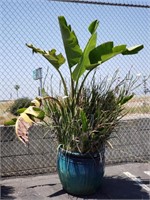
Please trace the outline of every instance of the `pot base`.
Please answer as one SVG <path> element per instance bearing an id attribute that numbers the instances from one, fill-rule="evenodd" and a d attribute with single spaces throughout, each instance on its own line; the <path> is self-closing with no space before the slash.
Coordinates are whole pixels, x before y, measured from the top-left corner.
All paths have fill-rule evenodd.
<path id="1" fill-rule="evenodd" d="M 65 191 L 70 194 L 78 196 L 85 195 L 90 195 L 94 193 L 100 188 L 102 181 L 104 173 L 104 151 L 100 153 L 95 157 L 94 158 L 91 154 L 84 156 L 82 153 L 81 157 L 79 153 L 69 153 L 64 150 L 60 148 L 58 152 L 57 163 L 57 169 L 60 180 Z"/>

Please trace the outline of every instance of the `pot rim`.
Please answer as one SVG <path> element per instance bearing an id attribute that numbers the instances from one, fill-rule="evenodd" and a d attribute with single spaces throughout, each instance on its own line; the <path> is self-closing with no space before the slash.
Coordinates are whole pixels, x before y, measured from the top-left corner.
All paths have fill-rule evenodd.
<path id="1" fill-rule="evenodd" d="M 65 150 L 62 146 L 64 145 L 60 144 L 57 149 L 57 151 L 69 156 L 82 157 L 90 158 L 93 157 L 101 157 L 102 153 L 103 155 L 105 151 L 105 147 L 104 146 L 100 149 L 98 150 L 100 151 L 94 152 L 81 153 L 79 152 L 74 152 L 67 150 Z"/>

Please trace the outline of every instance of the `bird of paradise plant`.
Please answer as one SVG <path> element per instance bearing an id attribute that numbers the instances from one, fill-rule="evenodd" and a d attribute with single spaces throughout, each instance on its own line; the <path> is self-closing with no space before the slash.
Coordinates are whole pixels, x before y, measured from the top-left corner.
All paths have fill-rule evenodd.
<path id="1" fill-rule="evenodd" d="M 57 54 L 55 49 L 49 50 L 48 51 L 38 48 L 31 44 L 26 44 L 30 49 L 31 47 L 33 53 L 41 54 L 55 69 L 58 73 L 62 82 L 64 90 L 64 97 L 51 97 L 43 90 L 43 96 L 34 100 L 29 108 L 20 110 L 21 115 L 16 122 L 16 133 L 20 140 L 25 143 L 28 142 L 28 128 L 35 122 L 35 118 L 42 120 L 47 125 L 54 129 L 59 143 L 63 145 L 64 149 L 81 152 L 81 153 L 97 151 L 101 146 L 106 143 L 115 127 L 122 116 L 123 105 L 133 97 L 130 89 L 131 89 L 135 82 L 132 76 L 129 77 L 129 74 L 113 88 L 112 86 L 116 79 L 116 72 L 110 84 L 104 78 L 98 86 L 95 82 L 94 76 L 92 80 L 91 80 L 89 88 L 86 87 L 86 81 L 93 70 L 107 61 L 120 54 L 127 55 L 137 54 L 143 47 L 143 45 L 138 45 L 128 48 L 127 45 L 123 44 L 115 46 L 111 40 L 99 45 L 96 44 L 97 40 L 97 33 L 96 31 L 99 24 L 98 20 L 93 21 L 88 28 L 90 35 L 90 37 L 83 51 L 82 49 L 81 49 L 76 35 L 71 26 L 67 22 L 64 16 L 59 16 L 58 19 L 66 56 L 66 59 L 61 53 Z M 62 72 L 61 71 L 61 67 L 67 61 L 70 77 L 70 85 L 68 85 Z M 130 80 L 128 85 L 126 79 Z M 50 120 L 48 122 L 45 118 Z"/>

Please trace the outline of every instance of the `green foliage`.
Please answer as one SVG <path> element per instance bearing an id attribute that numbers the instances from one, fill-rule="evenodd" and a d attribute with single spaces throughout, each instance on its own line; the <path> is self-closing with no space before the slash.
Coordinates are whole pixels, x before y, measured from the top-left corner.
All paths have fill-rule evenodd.
<path id="1" fill-rule="evenodd" d="M 130 100 L 133 97 L 132 90 L 136 82 L 136 78 L 134 79 L 130 72 L 118 83 L 117 77 L 117 72 L 115 72 L 113 77 L 109 83 L 107 77 L 103 79 L 99 82 L 95 84 L 95 75 L 86 88 L 85 84 L 90 73 L 100 65 L 112 58 L 120 54 L 125 55 L 137 54 L 143 47 L 143 45 L 138 45 L 128 48 L 126 44 L 114 46 L 113 41 L 108 41 L 102 44 L 97 44 L 97 33 L 96 31 L 99 24 L 98 20 L 93 21 L 89 26 L 88 29 L 90 36 L 84 49 L 81 50 L 77 37 L 70 25 L 68 25 L 66 20 L 63 16 L 59 16 L 58 19 L 64 48 L 66 55 L 66 59 L 61 53 L 56 56 L 56 50 L 54 49 L 46 51 L 36 47 L 31 44 L 27 44 L 28 47 L 32 49 L 33 53 L 38 53 L 45 57 L 58 73 L 63 84 L 64 90 L 64 97 L 50 97 L 43 88 L 43 96 L 41 100 L 37 99 L 32 102 L 36 103 L 32 110 L 28 109 L 23 112 L 20 117 L 20 121 L 23 120 L 25 125 L 28 121 L 27 128 L 33 124 L 33 118 L 37 117 L 52 129 L 56 135 L 59 142 L 66 150 L 81 152 L 81 153 L 98 151 L 107 141 L 111 136 L 114 129 L 123 115 L 124 104 Z M 68 65 L 68 69 L 70 74 L 69 87 L 65 75 L 61 72 L 61 68 L 67 59 Z M 15 129 L 19 131 L 18 135 L 22 137 L 21 129 Z M 18 121 L 17 126 L 19 127 L 21 122 Z M 25 141 L 27 141 L 27 135 L 25 135 Z"/>
<path id="2" fill-rule="evenodd" d="M 74 30 L 73 32 L 70 25 L 67 25 L 67 23 L 64 17 L 63 16 L 59 16 L 61 17 L 58 17 L 60 28 L 62 36 L 64 46 L 67 58 L 69 68 L 73 67 L 74 65 L 78 63 L 80 58 L 82 54 L 82 49 L 81 51 L 80 47 L 78 43 L 78 40 L 76 36 Z"/>
<path id="3" fill-rule="evenodd" d="M 14 104 L 10 107 L 9 111 L 13 114 L 17 116 L 19 115 L 19 113 L 23 112 L 19 109 L 26 108 L 28 108 L 30 106 L 31 102 L 32 101 L 28 98 L 20 98 L 16 100 L 15 100 Z M 24 112 L 24 109 L 23 110 Z"/>
<path id="4" fill-rule="evenodd" d="M 75 95 L 77 94 L 77 89 L 80 88 L 78 97 L 84 84 L 84 83 L 91 71 L 108 60 L 120 54 L 125 55 L 130 55 L 138 53 L 145 46 L 141 45 L 137 45 L 132 47 L 127 48 L 127 45 L 125 44 L 114 46 L 113 41 L 109 41 L 99 45 L 96 45 L 97 41 L 97 33 L 96 31 L 99 24 L 98 20 L 93 21 L 89 26 L 88 29 L 91 34 L 91 35 L 83 51 L 81 49 L 79 45 L 78 40 L 75 33 L 72 29 L 70 25 L 68 25 L 66 20 L 63 16 L 59 16 L 58 19 L 61 32 L 62 38 L 67 59 L 68 63 L 68 66 L 70 73 L 71 90 L 72 98 L 79 98 Z M 42 54 L 55 68 L 59 74 L 63 84 L 64 88 L 65 95 L 69 94 L 66 83 L 65 78 L 61 72 L 59 68 L 65 63 L 65 59 L 63 55 L 61 53 L 57 56 L 51 56 L 51 52 L 56 52 L 56 50 L 52 49 L 51 51 L 47 51 L 37 48 L 32 45 L 27 44 L 28 47 L 32 49 L 33 52 Z M 82 80 L 83 76 L 85 76 L 86 77 Z"/>
<path id="5" fill-rule="evenodd" d="M 56 55 L 56 51 L 57 50 L 53 49 L 49 51 L 45 51 L 35 47 L 31 44 L 25 44 L 30 48 L 32 48 L 33 53 L 38 53 L 42 54 L 42 56 L 48 60 L 56 69 L 60 69 L 59 68 L 65 61 L 65 59 L 62 54 L 60 54 Z"/>
<path id="6" fill-rule="evenodd" d="M 17 118 L 13 118 L 9 121 L 4 122 L 5 127 L 6 126 L 15 125 L 17 120 Z"/>
<path id="7" fill-rule="evenodd" d="M 130 75 L 130 71 L 118 84 L 118 72 L 117 70 L 111 80 L 106 77 L 96 84 L 94 75 L 93 78 L 89 85 L 83 87 L 80 95 L 79 102 L 75 105 L 74 110 L 74 114 L 68 105 L 72 103 L 72 99 L 70 97 L 66 98 L 61 98 L 43 97 L 43 108 L 46 109 L 46 115 L 50 120 L 48 123 L 50 127 L 53 127 L 59 142 L 62 144 L 65 149 L 72 151 L 76 151 L 84 153 L 89 151 L 91 152 L 98 151 L 102 145 L 104 145 L 111 135 L 119 121 L 125 114 L 123 105 L 127 102 L 133 97 L 132 90 L 135 85 L 137 79 Z"/>

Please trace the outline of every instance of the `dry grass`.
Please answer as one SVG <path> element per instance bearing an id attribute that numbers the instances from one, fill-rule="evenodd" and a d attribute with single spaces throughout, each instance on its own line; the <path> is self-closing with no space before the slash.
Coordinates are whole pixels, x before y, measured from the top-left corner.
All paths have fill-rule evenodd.
<path id="1" fill-rule="evenodd" d="M 138 97 L 136 96 L 132 98 L 126 105 L 127 106 L 131 106 L 131 108 L 134 104 L 135 107 L 146 104 L 149 104 L 150 107 L 150 96 L 144 96 Z"/>
<path id="2" fill-rule="evenodd" d="M 15 116 L 10 113 L 9 110 L 10 106 L 15 102 L 13 101 L 7 101 L 5 102 L 0 102 L 0 125 L 3 125 L 5 121 L 7 121 L 15 117 Z"/>
<path id="3" fill-rule="evenodd" d="M 150 96 L 145 96 L 141 97 L 135 97 L 128 102 L 125 106 L 125 107 L 129 114 L 150 114 Z"/>

